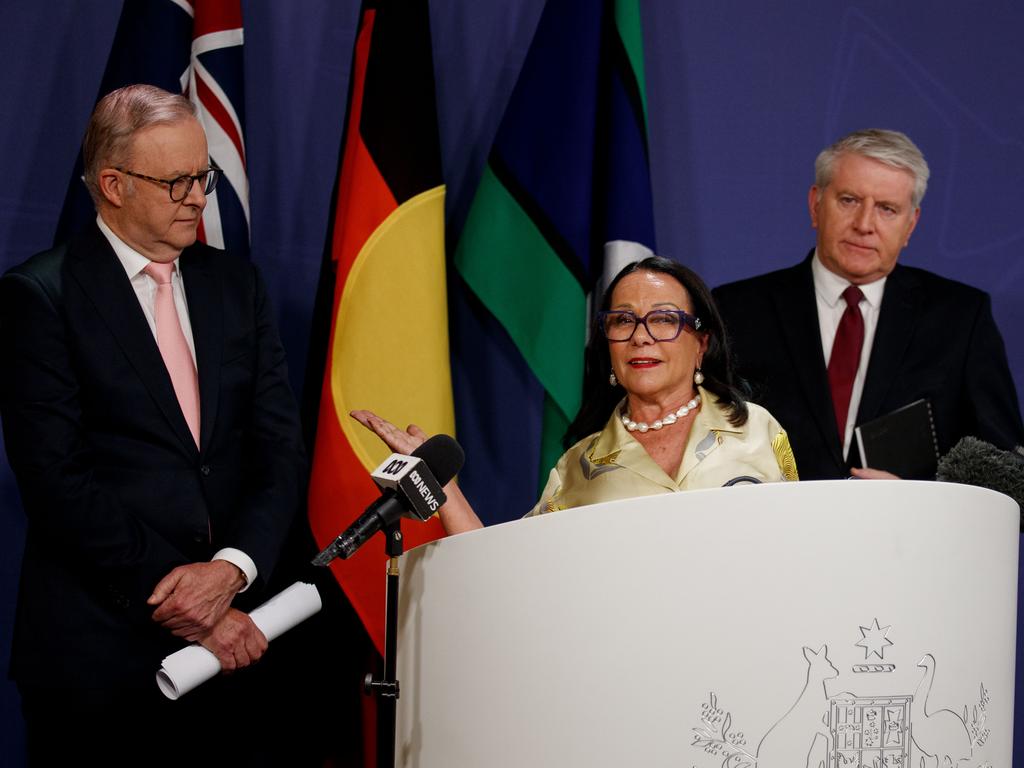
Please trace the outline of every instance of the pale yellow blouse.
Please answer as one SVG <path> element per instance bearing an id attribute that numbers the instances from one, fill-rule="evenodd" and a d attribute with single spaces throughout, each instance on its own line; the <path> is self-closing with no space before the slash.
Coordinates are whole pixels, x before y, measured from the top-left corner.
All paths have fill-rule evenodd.
<path id="1" fill-rule="evenodd" d="M 614 500 L 686 490 L 719 487 L 731 482 L 798 480 L 794 457 L 785 431 L 769 412 L 756 404 L 748 403 L 749 419 L 740 428 L 731 425 L 714 395 L 700 388 L 702 404 L 694 419 L 679 470 L 674 478 L 666 474 L 641 445 L 623 426 L 619 417 L 622 405 L 617 406 L 602 431 L 586 437 L 566 451 L 552 470 L 538 503 L 526 516 Z"/>

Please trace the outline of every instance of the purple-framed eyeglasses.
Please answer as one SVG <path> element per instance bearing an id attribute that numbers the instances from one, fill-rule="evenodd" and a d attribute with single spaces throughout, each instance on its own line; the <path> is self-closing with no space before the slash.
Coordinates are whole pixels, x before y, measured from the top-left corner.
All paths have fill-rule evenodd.
<path id="1" fill-rule="evenodd" d="M 702 326 L 700 319 L 682 310 L 656 309 L 641 317 L 630 311 L 616 310 L 598 312 L 598 323 L 607 340 L 613 342 L 625 342 L 630 340 L 641 323 L 654 341 L 674 341 L 687 325 L 695 331 L 700 331 Z"/>

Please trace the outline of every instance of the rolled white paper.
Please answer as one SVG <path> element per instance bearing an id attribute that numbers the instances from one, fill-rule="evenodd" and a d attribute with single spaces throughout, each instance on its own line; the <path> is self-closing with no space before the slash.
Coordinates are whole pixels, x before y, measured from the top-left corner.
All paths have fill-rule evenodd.
<path id="1" fill-rule="evenodd" d="M 250 617 L 254 623 L 264 634 L 269 642 L 321 610 L 322 603 L 315 585 L 297 582 L 251 612 Z M 156 675 L 157 684 L 164 695 L 173 701 L 219 673 L 222 667 L 215 655 L 199 644 L 193 644 L 166 657 Z"/>

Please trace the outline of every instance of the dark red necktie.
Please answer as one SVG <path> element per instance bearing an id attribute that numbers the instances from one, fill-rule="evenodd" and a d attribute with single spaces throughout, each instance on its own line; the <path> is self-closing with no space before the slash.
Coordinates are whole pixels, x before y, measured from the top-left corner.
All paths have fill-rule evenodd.
<path id="1" fill-rule="evenodd" d="M 839 322 L 828 366 L 828 376 L 840 441 L 844 442 L 847 419 L 854 381 L 857 371 L 864 339 L 864 321 L 858 305 L 864 297 L 862 292 L 857 286 L 851 285 L 841 294 L 847 306 Z"/>

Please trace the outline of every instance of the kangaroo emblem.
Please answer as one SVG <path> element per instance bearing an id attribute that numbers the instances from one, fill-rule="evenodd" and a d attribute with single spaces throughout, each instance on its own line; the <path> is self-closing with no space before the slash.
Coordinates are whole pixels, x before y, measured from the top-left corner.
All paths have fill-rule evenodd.
<path id="1" fill-rule="evenodd" d="M 827 646 L 823 645 L 817 652 L 807 647 L 803 647 L 803 654 L 808 663 L 808 670 L 805 685 L 792 707 L 772 726 L 759 743 L 757 753 L 757 768 L 790 768 L 807 766 L 817 768 L 817 762 L 813 759 L 816 744 L 823 739 L 827 745 L 828 733 L 825 723 L 829 702 L 824 681 L 838 677 L 839 672 L 827 658 Z"/>

